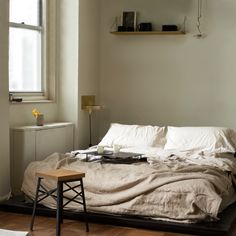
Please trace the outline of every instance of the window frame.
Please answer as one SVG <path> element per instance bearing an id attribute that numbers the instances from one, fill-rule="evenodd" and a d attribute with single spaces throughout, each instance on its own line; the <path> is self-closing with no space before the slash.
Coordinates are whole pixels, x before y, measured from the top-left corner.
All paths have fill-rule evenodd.
<path id="1" fill-rule="evenodd" d="M 57 7 L 56 0 L 40 0 L 40 9 L 39 26 L 30 25 L 22 23 L 9 22 L 9 30 L 11 26 L 12 27 L 40 31 L 41 33 L 41 92 L 27 92 L 9 91 L 9 100 L 14 103 L 14 98 L 22 98 L 22 103 L 27 102 L 46 102 L 55 101 L 56 95 L 56 49 L 57 45 L 56 36 L 56 29 Z"/>

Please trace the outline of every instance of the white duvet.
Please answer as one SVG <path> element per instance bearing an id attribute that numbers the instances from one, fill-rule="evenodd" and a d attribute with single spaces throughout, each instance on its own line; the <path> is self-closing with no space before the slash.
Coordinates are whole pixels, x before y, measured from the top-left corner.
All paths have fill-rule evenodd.
<path id="1" fill-rule="evenodd" d="M 128 151 L 144 153 L 148 161 L 147 163 L 123 164 L 114 164 L 99 162 L 84 162 L 85 154 L 79 154 L 76 158 L 69 154 L 62 154 L 54 153 L 43 161 L 32 162 L 25 171 L 24 180 L 22 186 L 22 191 L 31 198 L 34 198 L 36 185 L 36 172 L 40 170 L 56 169 L 61 168 L 82 171 L 86 173 L 84 180 L 86 202 L 88 211 L 115 214 L 123 214 L 140 215 L 147 217 L 165 220 L 188 222 L 193 222 L 203 220 L 216 220 L 223 200 L 232 194 L 233 184 L 233 176 L 236 172 L 236 163 L 234 157 L 231 155 L 219 157 L 213 154 L 193 153 L 174 153 L 168 152 L 158 149 L 153 148 L 148 150 L 136 149 L 127 149 L 122 151 Z M 57 207 L 54 199 L 48 198 L 43 201 L 43 204 L 51 208 Z M 82 210 L 81 206 L 74 203 L 69 203 L 66 208 L 73 210 Z M 55 182 L 45 180 L 44 183 L 47 188 L 52 188 L 56 186 Z M 67 194 L 71 195 L 70 191 Z"/>

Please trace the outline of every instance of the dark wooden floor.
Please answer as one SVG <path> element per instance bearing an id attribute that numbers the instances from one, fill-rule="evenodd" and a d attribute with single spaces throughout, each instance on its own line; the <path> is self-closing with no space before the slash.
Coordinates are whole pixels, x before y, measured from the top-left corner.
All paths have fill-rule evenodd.
<path id="1" fill-rule="evenodd" d="M 89 224 L 90 228 L 90 232 L 87 233 L 85 230 L 85 226 L 84 222 L 80 222 L 78 221 L 65 219 L 61 231 L 61 235 L 68 236 L 189 236 L 185 234 L 181 234 L 166 232 L 154 231 L 139 229 L 124 227 L 113 226 L 104 224 L 97 224 L 91 223 Z M 19 214 L 15 213 L 3 212 L 0 211 L 0 229 L 16 230 L 25 231 L 29 231 L 29 227 L 31 216 L 29 215 Z M 35 224 L 34 227 L 34 231 L 29 234 L 35 236 L 55 236 L 55 230 L 56 222 L 55 218 L 49 217 L 36 216 Z"/>
<path id="2" fill-rule="evenodd" d="M 63 235 L 98 236 L 139 236 L 143 235 L 158 236 L 196 235 L 207 236 L 236 236 L 236 203 L 234 203 L 221 213 L 218 215 L 220 220 L 213 222 L 201 222 L 193 224 L 174 223 L 163 221 L 159 221 L 131 216 L 108 215 L 89 212 L 88 216 L 91 227 L 91 231 L 88 233 L 85 232 L 84 217 L 83 213 L 71 211 L 64 211 L 65 224 L 63 224 L 62 231 Z M 24 230 L 28 231 L 32 212 L 32 202 L 26 201 L 24 197 L 19 196 L 0 203 L 0 228 L 20 230 Z M 35 228 L 36 230 L 30 235 L 55 235 L 56 215 L 55 210 L 47 208 L 41 205 L 38 205 L 37 210 L 37 216 Z"/>

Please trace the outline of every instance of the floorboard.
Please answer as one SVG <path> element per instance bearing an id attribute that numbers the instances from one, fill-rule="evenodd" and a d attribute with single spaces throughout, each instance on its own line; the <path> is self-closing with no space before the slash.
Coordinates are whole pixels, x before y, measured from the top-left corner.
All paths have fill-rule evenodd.
<path id="1" fill-rule="evenodd" d="M 94 222 L 102 224 L 107 224 L 126 227 L 130 227 L 139 228 L 158 231 L 163 231 L 194 235 L 221 236 L 225 235 L 230 236 L 236 236 L 236 227 L 233 223 L 236 218 L 236 204 L 232 204 L 232 205 L 219 215 L 220 220 L 216 222 L 212 222 L 193 224 L 189 224 L 171 223 L 163 221 L 159 221 L 130 216 L 118 216 L 102 214 L 90 213 L 88 217 L 90 222 Z M 7 201 L 0 203 L 0 210 L 7 212 L 13 212 L 27 214 L 31 214 L 32 210 L 32 204 L 26 202 L 21 196 L 17 198 L 13 198 Z M 55 210 L 50 209 L 43 206 L 38 206 L 37 216 L 44 216 L 55 217 Z M 83 220 L 83 214 L 69 211 L 64 211 L 64 218 L 72 220 Z M 127 234 L 116 234 L 119 235 L 126 235 L 130 236 L 127 231 Z M 109 235 L 115 236 L 113 233 Z"/>
<path id="2" fill-rule="evenodd" d="M 166 232 L 160 232 L 148 230 L 139 229 L 124 227 L 114 226 L 106 224 L 100 224 L 90 223 L 90 232 L 86 232 L 84 223 L 77 220 L 72 220 L 66 219 L 61 227 L 61 236 L 106 236 L 184 236 L 181 234 Z M 29 231 L 29 227 L 31 216 L 22 214 L 5 212 L 0 212 L 0 228 L 3 229 L 13 230 L 28 231 L 30 236 L 55 236 L 56 228 L 56 222 L 55 218 L 50 217 L 37 216 L 35 220 L 34 231 Z"/>

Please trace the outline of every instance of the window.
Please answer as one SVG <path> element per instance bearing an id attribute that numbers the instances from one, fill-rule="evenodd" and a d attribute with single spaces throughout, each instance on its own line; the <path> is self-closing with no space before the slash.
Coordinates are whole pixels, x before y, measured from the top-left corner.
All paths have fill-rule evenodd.
<path id="1" fill-rule="evenodd" d="M 50 21 L 50 26 L 55 24 L 55 1 L 37 0 L 10 0 L 10 12 L 9 16 L 10 20 L 9 39 L 9 90 L 11 94 L 21 97 L 25 100 L 52 99 L 48 93 L 50 84 L 52 86 L 52 81 L 48 82 L 49 73 L 51 80 L 56 78 L 50 68 L 56 68 L 52 65 L 54 56 L 51 52 L 55 52 L 54 48 L 56 44 L 52 39 L 56 39 L 53 36 L 53 32 L 48 32 Z M 52 14 L 48 15 L 50 10 L 52 10 Z M 50 48 L 50 50 L 46 50 L 46 48 Z"/>

